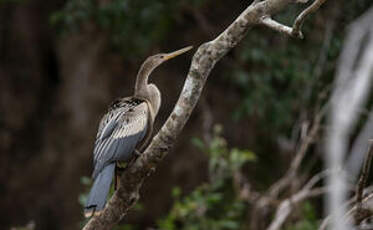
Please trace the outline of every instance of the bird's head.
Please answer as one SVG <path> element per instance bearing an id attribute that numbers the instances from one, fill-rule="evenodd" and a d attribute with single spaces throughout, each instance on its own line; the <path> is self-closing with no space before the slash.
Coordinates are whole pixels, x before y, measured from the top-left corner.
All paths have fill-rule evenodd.
<path id="1" fill-rule="evenodd" d="M 173 52 L 167 53 L 162 53 L 158 54 L 148 57 L 144 63 L 145 64 L 147 68 L 152 70 L 164 62 L 182 54 L 188 51 L 194 47 L 190 46 L 189 46 L 184 48 Z"/>
<path id="2" fill-rule="evenodd" d="M 164 62 L 182 54 L 188 51 L 194 47 L 190 46 L 173 52 L 167 53 L 163 53 L 157 54 L 153 56 L 148 57 L 141 67 L 138 73 L 136 82 L 134 95 L 137 97 L 142 98 L 149 98 L 151 94 L 153 95 L 152 91 L 156 90 L 158 93 L 158 90 L 154 87 L 150 87 L 148 83 L 148 78 L 152 71 L 158 66 Z"/>

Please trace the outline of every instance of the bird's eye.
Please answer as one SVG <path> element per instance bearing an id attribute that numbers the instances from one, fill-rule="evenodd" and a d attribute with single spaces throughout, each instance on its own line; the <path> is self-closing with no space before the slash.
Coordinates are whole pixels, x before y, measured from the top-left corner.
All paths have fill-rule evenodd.
<path id="1" fill-rule="evenodd" d="M 163 59 L 165 57 L 162 55 L 159 57 Z"/>

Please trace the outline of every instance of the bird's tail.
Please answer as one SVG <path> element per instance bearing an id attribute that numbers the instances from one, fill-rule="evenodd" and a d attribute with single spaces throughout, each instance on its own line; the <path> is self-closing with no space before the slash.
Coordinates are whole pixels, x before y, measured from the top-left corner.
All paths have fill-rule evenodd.
<path id="1" fill-rule="evenodd" d="M 115 163 L 112 163 L 104 168 L 98 175 L 94 181 L 94 183 L 88 196 L 88 197 L 84 211 L 85 218 L 86 217 L 90 217 L 93 215 L 97 215 L 104 209 L 108 193 L 110 189 L 115 168 Z"/>

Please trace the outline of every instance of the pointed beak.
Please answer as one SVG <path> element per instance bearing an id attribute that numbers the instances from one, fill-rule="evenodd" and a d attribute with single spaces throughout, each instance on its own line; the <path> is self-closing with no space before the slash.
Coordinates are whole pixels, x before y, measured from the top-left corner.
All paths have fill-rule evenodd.
<path id="1" fill-rule="evenodd" d="M 163 60 L 165 60 L 165 61 L 180 55 L 192 49 L 193 47 L 194 46 L 189 46 L 187 47 L 186 47 L 182 49 L 169 53 L 165 55 L 164 54 Z"/>

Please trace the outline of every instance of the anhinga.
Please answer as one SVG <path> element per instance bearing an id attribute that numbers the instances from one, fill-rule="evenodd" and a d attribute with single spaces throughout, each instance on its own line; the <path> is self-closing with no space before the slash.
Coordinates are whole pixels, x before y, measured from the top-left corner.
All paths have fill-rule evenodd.
<path id="1" fill-rule="evenodd" d="M 188 47 L 169 53 L 159 54 L 149 57 L 142 65 L 137 75 L 134 96 L 122 98 L 116 101 L 109 107 L 109 111 L 104 115 L 100 122 L 93 152 L 93 160 L 94 170 L 92 176 L 94 182 L 88 197 L 84 211 L 86 217 L 99 214 L 104 208 L 116 167 L 118 161 L 128 162 L 135 155 L 134 152 L 141 151 L 149 144 L 151 138 L 154 120 L 159 110 L 161 103 L 161 94 L 157 87 L 153 84 L 148 83 L 149 76 L 153 70 L 163 62 L 179 55 L 191 49 L 193 47 Z"/>

